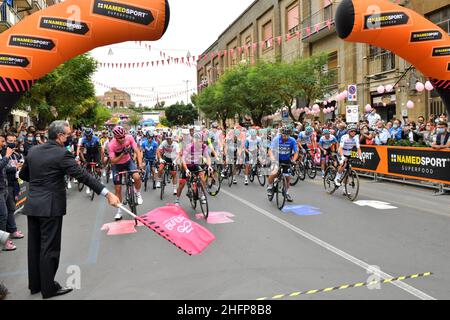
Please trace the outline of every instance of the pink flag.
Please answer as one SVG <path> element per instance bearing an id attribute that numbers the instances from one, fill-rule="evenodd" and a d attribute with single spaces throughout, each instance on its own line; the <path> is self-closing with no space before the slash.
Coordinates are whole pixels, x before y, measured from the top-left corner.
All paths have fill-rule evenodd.
<path id="1" fill-rule="evenodd" d="M 282 38 L 280 35 L 278 38 L 278 44 L 280 47 L 282 42 Z"/>
<path id="2" fill-rule="evenodd" d="M 327 27 L 330 29 L 331 29 L 331 22 L 332 21 L 328 20 L 326 22 Z"/>

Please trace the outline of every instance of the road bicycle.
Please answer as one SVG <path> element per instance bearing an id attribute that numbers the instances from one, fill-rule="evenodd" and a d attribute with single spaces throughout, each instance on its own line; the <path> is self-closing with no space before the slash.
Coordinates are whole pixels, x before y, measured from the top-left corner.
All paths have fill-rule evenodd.
<path id="1" fill-rule="evenodd" d="M 265 185 L 266 181 L 266 177 L 264 174 L 264 169 L 262 165 L 259 160 L 258 160 L 256 164 L 252 165 L 249 175 L 249 180 L 253 183 L 256 176 L 260 185 L 263 186 Z"/>
<path id="2" fill-rule="evenodd" d="M 125 196 L 123 201 L 123 205 L 128 205 L 130 209 L 133 214 L 137 215 L 137 198 L 134 186 L 135 180 L 134 182 L 133 174 L 138 172 L 139 174 L 140 170 L 133 170 L 131 171 L 127 171 L 119 172 L 118 174 L 121 180 L 124 175 L 125 175 L 125 183 L 126 189 Z M 137 227 L 138 222 L 135 218 L 135 223 Z"/>
<path id="3" fill-rule="evenodd" d="M 217 164 L 213 164 L 212 166 L 213 172 L 206 171 L 205 176 L 206 174 L 206 180 L 207 192 L 208 192 L 210 196 L 217 196 L 220 191 L 221 187 L 222 180 L 221 178 L 221 174 L 223 166 Z"/>
<path id="4" fill-rule="evenodd" d="M 344 186 L 345 194 L 347 198 L 351 201 L 356 201 L 359 191 L 359 178 L 358 174 L 354 169 L 353 171 L 351 163 L 357 159 L 348 159 L 341 180 Z M 325 191 L 330 195 L 334 194 L 339 187 L 335 185 L 335 180 L 337 173 L 337 168 L 333 166 L 328 166 L 325 172 L 325 175 L 323 180 Z"/>
<path id="5" fill-rule="evenodd" d="M 175 164 L 165 163 L 164 164 L 164 172 L 161 180 L 160 189 L 160 199 L 163 200 L 164 196 L 165 188 L 170 182 L 172 176 L 171 173 L 177 171 L 177 167 Z"/>
<path id="6" fill-rule="evenodd" d="M 273 185 L 272 194 L 268 196 L 268 200 L 272 202 L 274 197 L 276 197 L 277 207 L 280 211 L 284 208 L 287 198 L 288 184 L 287 177 L 291 176 L 291 164 L 278 164 L 278 172 Z M 287 172 L 289 173 L 282 173 Z"/>
<path id="7" fill-rule="evenodd" d="M 187 182 L 187 197 L 189 198 L 191 206 L 194 210 L 197 208 L 197 202 L 199 202 L 204 217 L 207 219 L 209 215 L 209 211 L 207 193 L 199 176 L 200 173 L 206 171 L 202 169 L 198 171 L 191 171 L 191 174 Z"/>
<path id="8" fill-rule="evenodd" d="M 144 185 L 144 190 L 147 191 L 148 187 L 148 182 L 151 178 L 152 184 L 153 191 L 155 188 L 156 190 L 156 185 L 155 174 L 157 174 L 157 172 L 155 173 L 156 168 L 155 170 L 154 160 L 144 159 L 145 161 L 145 172 L 142 177 L 142 181 Z M 151 164 L 153 161 L 153 166 L 151 166 Z M 152 171 L 153 168 L 153 173 Z"/>

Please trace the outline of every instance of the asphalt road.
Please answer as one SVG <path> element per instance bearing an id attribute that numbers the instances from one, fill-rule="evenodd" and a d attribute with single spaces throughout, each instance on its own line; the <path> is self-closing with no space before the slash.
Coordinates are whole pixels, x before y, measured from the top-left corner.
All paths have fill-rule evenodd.
<path id="1" fill-rule="evenodd" d="M 57 280 L 64 285 L 74 269 L 81 270 L 80 288 L 68 295 L 55 299 L 169 299 L 173 300 L 214 299 L 241 299 L 250 300 L 301 291 L 333 287 L 376 280 L 366 269 L 371 265 L 380 269 L 382 278 L 398 277 L 427 272 L 433 272 L 431 276 L 384 284 L 375 289 L 364 286 L 322 293 L 283 298 L 288 299 L 396 299 L 450 299 L 450 196 L 435 197 L 430 190 L 390 183 L 362 180 L 359 200 L 382 201 L 395 208 L 384 210 L 358 205 L 347 200 L 338 192 L 332 196 L 325 194 L 320 179 L 303 181 L 291 190 L 295 205 L 302 206 L 285 213 L 278 211 L 275 204 L 267 201 L 264 188 L 257 185 L 244 186 L 242 176 L 238 185 L 224 186 L 218 197 L 210 199 L 210 211 L 225 211 L 233 214 L 233 222 L 221 224 L 208 224 L 204 221 L 194 220 L 207 227 L 217 238 L 200 256 L 188 256 L 145 227 L 137 227 L 137 233 L 111 236 L 100 230 L 103 224 L 112 222 L 115 209 L 108 207 L 103 197 L 91 202 L 85 194 L 72 189 L 69 193 L 69 213 L 64 219 L 62 253 Z M 18 251 L 0 253 L 0 279 L 10 291 L 9 299 L 41 299 L 40 295 L 30 296 L 27 286 L 26 239 L 15 241 Z M 144 195 L 145 204 L 138 209 L 142 214 L 175 199 L 169 195 L 166 201 L 160 201 L 157 194 L 151 190 Z M 26 231 L 26 217 L 18 214 L 17 221 L 20 230 Z M 187 198 L 183 195 L 182 206 L 191 217 L 195 212 L 191 210 Z"/>

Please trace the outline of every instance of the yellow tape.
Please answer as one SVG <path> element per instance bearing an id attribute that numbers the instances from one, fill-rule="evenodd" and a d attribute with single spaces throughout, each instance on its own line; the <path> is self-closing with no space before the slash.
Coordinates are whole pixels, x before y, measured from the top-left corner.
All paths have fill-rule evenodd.
<path id="1" fill-rule="evenodd" d="M 372 285 L 380 283 L 380 284 L 384 284 L 391 283 L 397 281 L 401 281 L 409 279 L 413 279 L 421 277 L 427 277 L 432 275 L 432 272 L 426 272 L 426 273 L 410 275 L 408 276 L 403 276 L 395 278 L 387 279 L 381 281 L 359 282 L 359 283 L 343 285 L 335 287 L 330 287 L 323 289 L 303 291 L 299 291 L 288 294 L 279 294 L 274 296 L 270 298 L 268 297 L 264 297 L 256 299 L 257 300 L 280 299 L 287 297 L 293 297 L 301 295 L 308 295 L 312 294 L 329 292 L 351 288 L 355 288 Z"/>

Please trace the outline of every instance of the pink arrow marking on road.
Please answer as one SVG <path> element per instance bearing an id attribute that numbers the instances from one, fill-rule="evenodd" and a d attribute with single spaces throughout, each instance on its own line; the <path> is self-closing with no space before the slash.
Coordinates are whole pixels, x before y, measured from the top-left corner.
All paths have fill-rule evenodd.
<path id="1" fill-rule="evenodd" d="M 232 223 L 235 221 L 229 218 L 234 217 L 234 215 L 228 212 L 210 212 L 207 221 L 208 224 L 217 224 Z M 201 219 L 205 219 L 202 213 L 200 213 L 195 215 L 197 220 Z"/>
<path id="2" fill-rule="evenodd" d="M 123 221 L 114 222 L 106 224 L 103 225 L 101 229 L 103 231 L 107 230 L 109 232 L 106 234 L 110 236 L 115 235 L 120 235 L 136 233 L 137 232 L 135 228 L 135 221 L 133 220 L 121 220 Z M 138 222 L 138 226 L 143 226 L 142 222 Z"/>

